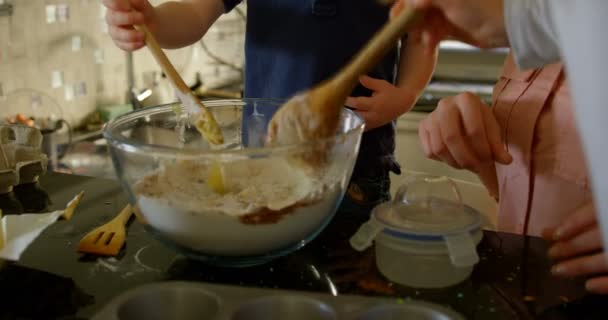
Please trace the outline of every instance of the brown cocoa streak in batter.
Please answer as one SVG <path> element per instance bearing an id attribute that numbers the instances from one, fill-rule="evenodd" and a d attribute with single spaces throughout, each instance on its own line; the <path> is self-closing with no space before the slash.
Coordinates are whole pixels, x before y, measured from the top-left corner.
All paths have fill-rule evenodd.
<path id="1" fill-rule="evenodd" d="M 271 224 L 275 224 L 288 215 L 293 213 L 297 209 L 305 207 L 313 204 L 313 202 L 305 202 L 303 203 L 296 203 L 283 209 L 279 210 L 272 210 L 268 208 L 262 208 L 256 212 L 244 215 L 239 217 L 240 222 L 244 224 L 252 225 Z"/>

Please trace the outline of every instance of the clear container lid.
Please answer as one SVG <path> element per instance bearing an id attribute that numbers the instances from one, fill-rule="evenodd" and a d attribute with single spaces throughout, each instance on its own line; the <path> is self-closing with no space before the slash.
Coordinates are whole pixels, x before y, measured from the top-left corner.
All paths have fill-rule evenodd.
<path id="1" fill-rule="evenodd" d="M 351 245 L 357 250 L 365 250 L 380 232 L 384 232 L 393 237 L 410 240 L 421 241 L 442 241 L 446 243 L 453 264 L 459 266 L 469 266 L 477 263 L 479 259 L 476 250 L 476 244 L 472 233 L 480 232 L 481 216 L 477 211 L 463 204 L 458 187 L 450 178 L 425 175 L 412 175 L 407 177 L 404 184 L 399 188 L 392 201 L 380 205 L 374 209 L 370 220 L 361 226 L 357 233 L 350 240 Z"/>
<path id="2" fill-rule="evenodd" d="M 423 175 L 412 175 L 407 178 L 405 183 L 399 188 L 392 201 L 377 207 L 372 213 L 373 217 L 390 229 L 405 233 L 432 235 L 441 235 L 464 232 L 473 228 L 478 228 L 480 223 L 480 217 L 478 213 L 465 207 L 462 202 L 458 188 L 452 180 L 446 177 L 438 177 Z"/>

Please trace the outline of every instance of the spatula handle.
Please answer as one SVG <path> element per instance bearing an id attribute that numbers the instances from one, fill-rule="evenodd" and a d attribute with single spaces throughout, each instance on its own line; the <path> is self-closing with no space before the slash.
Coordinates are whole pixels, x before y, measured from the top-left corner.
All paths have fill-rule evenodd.
<path id="1" fill-rule="evenodd" d="M 122 225 L 126 225 L 130 218 L 133 213 L 133 212 L 132 208 L 130 204 L 127 204 L 122 210 L 113 220 L 114 223 L 119 223 Z"/>
<path id="2" fill-rule="evenodd" d="M 411 8 L 405 8 L 399 15 L 393 18 L 383 26 L 358 54 L 353 59 L 349 64 L 345 66 L 341 72 L 339 72 L 333 80 L 341 88 L 348 88 L 348 95 L 356 85 L 360 76 L 365 74 L 371 70 L 387 53 L 407 31 L 422 15 L 422 13 Z"/>
<path id="3" fill-rule="evenodd" d="M 190 92 L 189 88 L 181 77 L 176 70 L 158 43 L 155 37 L 151 31 L 144 25 L 139 25 L 135 27 L 145 33 L 145 43 L 160 66 L 169 79 L 174 85 L 178 90 L 185 94 Z"/>

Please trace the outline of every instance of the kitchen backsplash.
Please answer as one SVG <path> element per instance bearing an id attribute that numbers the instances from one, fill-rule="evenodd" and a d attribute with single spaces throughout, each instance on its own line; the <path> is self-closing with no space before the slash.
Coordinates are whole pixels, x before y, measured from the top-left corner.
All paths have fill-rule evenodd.
<path id="1" fill-rule="evenodd" d="M 79 124 L 99 106 L 127 103 L 128 82 L 127 54 L 114 46 L 108 34 L 104 19 L 105 11 L 99 0 L 0 0 L 0 4 L 12 5 L 12 14 L 0 17 L 0 117 L 15 112 L 54 114 L 63 118 L 74 124 Z M 242 4 L 237 10 L 221 17 L 202 41 L 186 48 L 165 51 L 187 83 L 194 84 L 197 72 L 205 86 L 213 88 L 232 83 L 240 83 L 242 76 L 245 10 Z M 171 88 L 160 75 L 160 70 L 146 48 L 133 53 L 134 86 L 139 94 L 149 88 L 152 95 L 142 102 L 146 105 L 175 101 Z M 155 6 L 163 1 L 151 1 Z"/>

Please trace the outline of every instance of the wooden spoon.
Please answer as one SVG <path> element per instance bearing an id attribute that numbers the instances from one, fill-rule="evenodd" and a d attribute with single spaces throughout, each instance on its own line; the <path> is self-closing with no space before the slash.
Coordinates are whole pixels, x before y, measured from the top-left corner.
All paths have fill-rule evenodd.
<path id="1" fill-rule="evenodd" d="M 267 142 L 271 145 L 284 145 L 315 141 L 335 135 L 339 122 L 342 109 L 346 100 L 358 82 L 360 76 L 369 72 L 421 16 L 420 13 L 410 8 L 406 8 L 400 14 L 389 21 L 368 43 L 354 58 L 349 64 L 331 78 L 308 91 L 298 94 L 286 102 L 274 115 L 269 124 Z"/>
<path id="2" fill-rule="evenodd" d="M 167 57 L 154 36 L 145 25 L 140 25 L 135 27 L 145 33 L 145 44 L 149 49 L 159 65 L 177 90 L 179 98 L 186 109 L 190 112 L 196 115 L 194 120 L 194 124 L 203 137 L 212 144 L 216 145 L 224 142 L 223 136 L 220 128 L 212 113 L 204 106 L 200 100 L 196 98 L 189 88 L 185 83 Z"/>
<path id="3" fill-rule="evenodd" d="M 145 25 L 140 25 L 135 27 L 145 33 L 145 43 L 178 92 L 179 98 L 186 109 L 195 115 L 194 124 L 197 129 L 209 143 L 217 145 L 224 142 L 222 132 L 212 113 L 197 99 L 185 83 L 162 50 L 154 36 Z M 207 185 L 216 192 L 221 193 L 225 192 L 223 177 L 224 175 L 223 168 L 219 162 L 214 162 L 211 167 L 214 173 L 213 178 L 207 181 Z"/>

